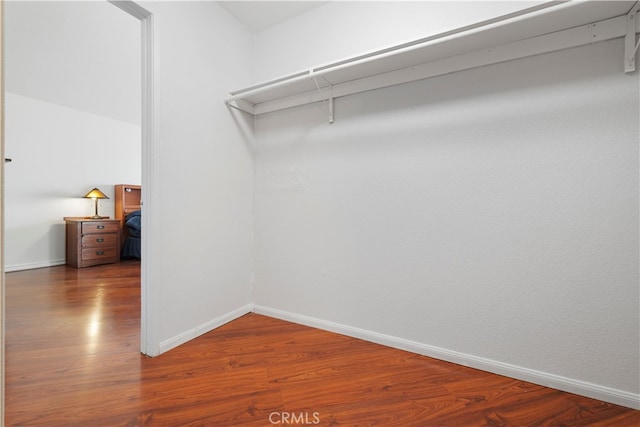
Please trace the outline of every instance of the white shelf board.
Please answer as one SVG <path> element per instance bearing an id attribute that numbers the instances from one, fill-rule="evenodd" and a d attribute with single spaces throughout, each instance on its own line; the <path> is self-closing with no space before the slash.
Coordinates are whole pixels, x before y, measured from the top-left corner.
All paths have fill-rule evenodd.
<path id="1" fill-rule="evenodd" d="M 507 60 L 624 36 L 626 32 L 627 13 L 638 3 L 634 1 L 572 1 L 568 2 L 552 2 L 455 30 L 326 65 L 232 92 L 225 102 L 230 105 L 253 114 L 260 114 L 364 91 L 448 73 Z"/>

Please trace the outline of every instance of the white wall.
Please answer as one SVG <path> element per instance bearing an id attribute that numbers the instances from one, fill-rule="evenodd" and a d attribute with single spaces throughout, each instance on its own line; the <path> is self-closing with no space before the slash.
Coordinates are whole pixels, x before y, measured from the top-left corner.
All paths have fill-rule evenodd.
<path id="1" fill-rule="evenodd" d="M 326 106 L 316 104 L 259 116 L 256 122 L 256 280 L 253 299 L 258 311 L 351 334 L 627 405 L 637 405 L 640 390 L 638 233 L 639 188 L 638 141 L 639 93 L 638 74 L 622 74 L 623 42 L 616 40 L 336 99 L 334 124 L 328 124 Z M 300 27 L 292 22 L 273 30 L 278 36 L 258 34 L 258 44 L 268 52 L 279 50 L 280 68 L 298 69 L 303 63 L 282 39 L 296 39 Z M 331 46 L 321 49 L 327 33 L 305 19 L 306 33 L 323 61 L 332 55 Z M 376 19 L 363 20 L 356 14 L 330 17 L 359 23 L 357 34 L 368 34 Z"/>
<path id="2" fill-rule="evenodd" d="M 154 14 L 156 71 L 157 132 L 154 144 L 153 175 L 153 205 L 144 211 L 150 241 L 147 253 L 149 265 L 148 285 L 150 289 L 149 350 L 153 355 L 169 349 L 239 315 L 250 311 L 250 288 L 252 275 L 253 185 L 252 152 L 240 129 L 250 130 L 251 123 L 231 113 L 222 100 L 229 88 L 249 84 L 251 69 L 252 35 L 215 2 L 155 2 L 141 4 Z"/>
<path id="3" fill-rule="evenodd" d="M 105 2 L 5 2 L 6 93 L 6 129 L 5 154 L 14 161 L 6 166 L 5 199 L 5 266 L 7 271 L 48 266 L 65 262 L 64 216 L 90 216 L 93 212 L 92 201 L 80 198 L 96 185 L 112 198 L 114 185 L 120 183 L 139 184 L 141 164 L 140 149 L 140 25 L 137 20 Z M 100 214 L 113 216 L 113 199 L 100 201 Z"/>
<path id="4" fill-rule="evenodd" d="M 138 20 L 105 1 L 6 1 L 7 57 L 6 91 L 134 124 L 140 125 L 140 25 Z"/>

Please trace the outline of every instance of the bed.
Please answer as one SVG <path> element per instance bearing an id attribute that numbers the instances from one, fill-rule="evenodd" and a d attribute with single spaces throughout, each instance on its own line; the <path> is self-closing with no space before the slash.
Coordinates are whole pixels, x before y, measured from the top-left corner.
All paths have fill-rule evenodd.
<path id="1" fill-rule="evenodd" d="M 141 186 L 137 185 L 119 184 L 115 186 L 115 210 L 114 217 L 120 221 L 121 231 L 121 240 L 120 244 L 121 248 L 121 258 L 126 259 L 141 259 L 141 222 L 142 218 L 141 205 Z"/>

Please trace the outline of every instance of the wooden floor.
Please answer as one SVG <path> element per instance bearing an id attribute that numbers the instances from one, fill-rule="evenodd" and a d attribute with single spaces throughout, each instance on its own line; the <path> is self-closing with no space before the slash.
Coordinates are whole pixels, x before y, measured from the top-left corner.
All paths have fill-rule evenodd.
<path id="1" fill-rule="evenodd" d="M 247 315 L 154 359 L 139 355 L 139 263 L 127 262 L 116 265 L 79 269 L 56 267 L 6 274 L 6 426 L 269 426 L 273 425 L 366 426 L 640 426 L 640 411 L 636 411 L 342 336 L 262 316 Z"/>

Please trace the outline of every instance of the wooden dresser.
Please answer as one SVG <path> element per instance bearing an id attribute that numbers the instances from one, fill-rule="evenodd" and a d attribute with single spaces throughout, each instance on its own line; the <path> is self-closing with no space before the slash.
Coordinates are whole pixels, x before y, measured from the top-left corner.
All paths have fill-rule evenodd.
<path id="1" fill-rule="evenodd" d="M 115 263 L 120 261 L 120 221 L 115 219 L 92 219 L 72 217 L 65 217 L 66 225 L 66 264 L 73 267 L 80 268 L 103 264 Z"/>

